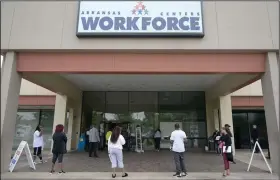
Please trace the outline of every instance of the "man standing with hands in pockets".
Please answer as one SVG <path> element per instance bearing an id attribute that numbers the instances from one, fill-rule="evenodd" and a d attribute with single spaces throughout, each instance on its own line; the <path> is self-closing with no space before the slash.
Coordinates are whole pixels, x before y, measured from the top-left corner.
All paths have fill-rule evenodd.
<path id="1" fill-rule="evenodd" d="M 187 172 L 185 166 L 184 160 L 185 144 L 184 142 L 187 140 L 187 136 L 186 136 L 185 132 L 180 129 L 180 126 L 177 122 L 175 125 L 175 130 L 171 133 L 171 137 L 170 138 L 172 150 L 174 154 L 174 158 L 176 167 L 176 172 L 173 176 L 181 177 L 187 175 Z"/>

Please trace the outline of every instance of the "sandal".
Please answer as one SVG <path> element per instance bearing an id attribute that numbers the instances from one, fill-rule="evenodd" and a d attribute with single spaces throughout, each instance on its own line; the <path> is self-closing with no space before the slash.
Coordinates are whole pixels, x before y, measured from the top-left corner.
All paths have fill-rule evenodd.
<path id="1" fill-rule="evenodd" d="M 127 177 L 129 175 L 126 173 L 121 176 L 123 177 Z"/>
<path id="2" fill-rule="evenodd" d="M 65 171 L 61 170 L 59 173 L 59 174 L 66 173 Z"/>

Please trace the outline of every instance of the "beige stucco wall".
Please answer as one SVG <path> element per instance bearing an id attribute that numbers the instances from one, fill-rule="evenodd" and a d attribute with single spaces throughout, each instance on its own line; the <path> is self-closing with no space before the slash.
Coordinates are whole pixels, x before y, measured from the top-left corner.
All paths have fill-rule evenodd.
<path id="1" fill-rule="evenodd" d="M 177 50 L 199 50 L 203 51 L 208 50 L 257 50 L 278 51 L 279 45 L 279 6 L 277 1 L 204 1 L 203 5 L 205 37 L 201 39 L 191 38 L 132 38 L 86 38 L 80 39 L 76 37 L 76 27 L 78 8 L 78 2 L 72 1 L 46 1 L 36 2 L 18 1 L 12 2 L 6 1 L 1 3 L 1 22 L 6 25 L 1 27 L 1 46 L 2 50 L 18 50 L 37 49 L 48 50 L 52 49 L 69 50 L 77 49 L 84 50 L 95 50 L 117 49 L 138 50 L 142 49 Z"/>
<path id="2" fill-rule="evenodd" d="M 261 80 L 259 80 L 255 82 L 236 91 L 231 94 L 231 96 L 263 96 L 262 87 Z"/>
<path id="3" fill-rule="evenodd" d="M 55 93 L 48 90 L 31 82 L 24 79 L 22 79 L 20 91 L 20 95 L 56 95 Z"/>

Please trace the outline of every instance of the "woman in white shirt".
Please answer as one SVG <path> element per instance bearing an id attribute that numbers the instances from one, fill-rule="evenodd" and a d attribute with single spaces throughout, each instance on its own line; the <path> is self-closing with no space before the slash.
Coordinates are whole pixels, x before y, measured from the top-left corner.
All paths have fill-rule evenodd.
<path id="1" fill-rule="evenodd" d="M 122 177 L 126 177 L 129 175 L 125 172 L 124 168 L 123 159 L 123 153 L 122 151 L 124 143 L 125 145 L 125 140 L 123 136 L 121 134 L 121 128 L 118 126 L 116 126 L 112 132 L 112 135 L 109 137 L 108 142 L 108 148 L 109 156 L 112 166 L 113 171 L 112 175 L 112 179 L 116 177 L 116 169 L 117 167 L 122 169 Z"/>
<path id="2" fill-rule="evenodd" d="M 35 161 L 37 156 L 39 157 L 40 161 L 40 163 L 43 163 L 42 156 L 42 151 L 44 142 L 43 141 L 43 127 L 40 125 L 39 124 L 36 128 L 36 129 L 33 136 L 33 149 L 34 147 L 33 159 L 34 163 L 36 163 Z"/>

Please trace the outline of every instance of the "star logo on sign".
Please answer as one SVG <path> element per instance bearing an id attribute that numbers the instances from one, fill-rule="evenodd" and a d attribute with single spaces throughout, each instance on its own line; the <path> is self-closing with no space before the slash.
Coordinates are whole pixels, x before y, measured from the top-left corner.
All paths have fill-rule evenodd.
<path id="1" fill-rule="evenodd" d="M 146 6 L 144 5 L 142 5 L 142 10 L 145 10 Z"/>
<path id="2" fill-rule="evenodd" d="M 139 1 L 138 4 L 139 6 L 143 6 L 143 2 L 141 1 Z"/>
<path id="3" fill-rule="evenodd" d="M 142 14 L 147 15 L 149 14 L 149 11 L 147 10 L 145 5 L 142 4 L 144 3 L 140 1 L 136 3 L 138 4 L 136 5 L 135 5 L 133 10 L 131 11 L 133 15 L 144 15 Z"/>
<path id="4" fill-rule="evenodd" d="M 148 15 L 149 12 L 146 8 L 144 12 L 146 16 L 147 15 Z"/>

